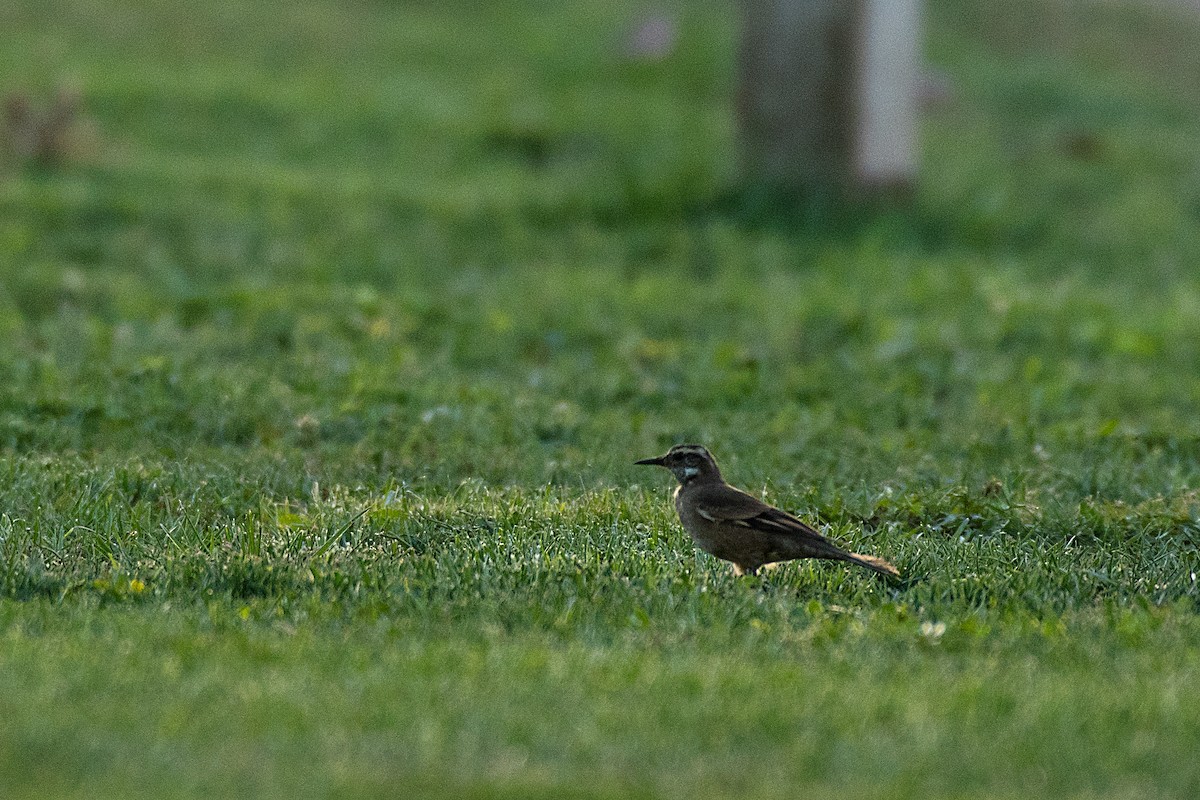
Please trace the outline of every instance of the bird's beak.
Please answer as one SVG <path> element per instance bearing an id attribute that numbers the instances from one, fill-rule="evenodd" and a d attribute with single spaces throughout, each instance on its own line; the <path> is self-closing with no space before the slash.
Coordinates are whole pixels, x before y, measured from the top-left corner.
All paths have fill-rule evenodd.
<path id="1" fill-rule="evenodd" d="M 634 462 L 635 465 L 647 465 L 664 466 L 664 456 L 659 456 L 661 457 L 647 458 Z"/>

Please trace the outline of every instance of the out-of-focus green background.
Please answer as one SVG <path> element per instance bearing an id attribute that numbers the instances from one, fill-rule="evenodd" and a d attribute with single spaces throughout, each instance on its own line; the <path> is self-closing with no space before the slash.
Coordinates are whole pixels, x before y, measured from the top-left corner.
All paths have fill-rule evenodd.
<path id="1" fill-rule="evenodd" d="M 0 167 L 0 792 L 6 797 L 188 796 L 755 797 L 1195 797 L 1200 790 L 1193 688 L 1200 683 L 1196 582 L 1200 463 L 1200 19 L 1184 7 L 1122 0 L 930 0 L 926 10 L 926 56 L 942 90 L 923 118 L 923 173 L 911 205 L 858 208 L 787 200 L 739 181 L 733 112 L 736 19 L 731 3 L 537 2 L 6 2 L 0 9 L 0 93 L 43 114 L 62 95 L 79 104 L 45 159 L 25 156 L 10 123 Z M 788 564 L 756 583 L 691 548 L 668 504 L 669 476 L 630 465 L 683 439 L 708 444 L 732 481 L 821 524 L 837 540 L 895 561 L 910 579 L 892 587 L 835 564 Z M 657 13 L 675 34 L 661 53 L 631 50 L 631 32 Z"/>

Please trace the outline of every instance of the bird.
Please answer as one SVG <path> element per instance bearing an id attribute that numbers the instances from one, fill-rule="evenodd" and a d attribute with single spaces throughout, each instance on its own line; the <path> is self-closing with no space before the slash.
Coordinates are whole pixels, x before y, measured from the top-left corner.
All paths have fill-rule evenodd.
<path id="1" fill-rule="evenodd" d="M 735 575 L 753 575 L 764 565 L 801 558 L 810 558 L 845 561 L 868 569 L 889 578 L 899 578 L 900 573 L 892 564 L 878 557 L 850 552 L 838 546 L 800 519 L 726 483 L 714 458 L 704 446 L 692 444 L 681 444 L 673 447 L 664 455 L 635 461 L 637 465 L 661 466 L 671 471 L 680 483 L 674 493 L 674 504 L 683 527 L 701 550 L 733 564 Z"/>

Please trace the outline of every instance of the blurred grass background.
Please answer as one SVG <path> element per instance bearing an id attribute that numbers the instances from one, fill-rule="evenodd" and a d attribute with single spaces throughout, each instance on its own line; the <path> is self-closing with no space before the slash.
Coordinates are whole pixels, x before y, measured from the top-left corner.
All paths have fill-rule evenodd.
<path id="1" fill-rule="evenodd" d="M 44 106 L 62 86 L 78 91 L 82 109 L 59 164 L 37 166 L 9 152 L 0 164 L 0 598 L 0 785 L 10 797 L 127 795 L 792 796 L 799 791 L 867 797 L 1192 797 L 1200 787 L 1192 757 L 1200 737 L 1186 694 L 1200 676 L 1196 632 L 1200 363 L 1200 20 L 1168 5 L 1090 0 L 930 1 L 926 55 L 953 91 L 925 117 L 923 178 L 910 207 L 860 210 L 789 202 L 738 183 L 732 112 L 735 18 L 730 3 L 664 3 L 679 35 L 663 58 L 633 57 L 626 44 L 642 3 L 12 2 L 0 8 L 0 88 Z M 666 478 L 630 465 L 683 439 L 706 442 L 735 482 L 825 524 L 832 535 L 894 560 L 915 580 L 894 589 L 831 565 L 789 565 L 752 585 L 692 548 L 673 519 Z"/>

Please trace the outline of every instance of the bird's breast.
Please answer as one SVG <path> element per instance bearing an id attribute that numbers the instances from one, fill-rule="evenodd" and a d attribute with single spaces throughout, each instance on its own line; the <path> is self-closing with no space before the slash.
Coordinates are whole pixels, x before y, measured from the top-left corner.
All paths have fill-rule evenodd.
<path id="1" fill-rule="evenodd" d="M 681 486 L 675 491 L 674 504 L 681 523 L 684 529 L 701 548 L 711 553 L 714 549 L 720 536 L 720 525 L 710 517 L 700 513 L 698 508 L 685 487 Z"/>

